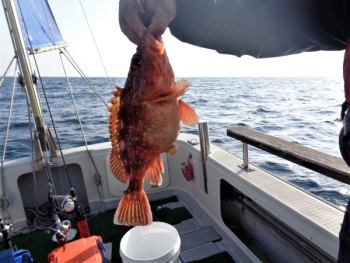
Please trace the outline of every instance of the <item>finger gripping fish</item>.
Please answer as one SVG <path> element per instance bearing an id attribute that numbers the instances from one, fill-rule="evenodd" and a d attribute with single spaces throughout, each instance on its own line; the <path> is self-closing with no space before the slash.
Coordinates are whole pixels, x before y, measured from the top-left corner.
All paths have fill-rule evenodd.
<path id="1" fill-rule="evenodd" d="M 186 80 L 175 82 L 175 77 L 160 36 L 152 36 L 146 31 L 132 58 L 128 75 L 124 88 L 118 87 L 111 93 L 115 96 L 109 101 L 112 105 L 109 109 L 110 115 L 109 129 L 112 149 L 108 157 L 110 169 L 117 179 L 124 183 L 129 181 L 129 185 L 120 202 L 114 217 L 114 224 L 131 225 L 148 225 L 152 223 L 152 216 L 148 200 L 143 187 L 145 177 L 152 185 L 162 185 L 161 172 L 164 172 L 163 163 L 160 155 L 163 151 L 172 154 L 177 153 L 177 147 L 174 143 L 180 131 L 181 122 L 187 125 L 197 124 L 199 120 L 195 111 L 186 103 L 179 98 L 186 92 L 190 85 Z"/>

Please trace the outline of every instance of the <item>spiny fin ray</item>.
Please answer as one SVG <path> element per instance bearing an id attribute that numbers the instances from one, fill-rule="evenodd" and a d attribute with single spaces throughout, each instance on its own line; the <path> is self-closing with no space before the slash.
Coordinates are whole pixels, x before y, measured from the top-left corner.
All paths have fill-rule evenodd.
<path id="1" fill-rule="evenodd" d="M 115 97 L 108 101 L 113 105 L 107 110 L 110 112 L 109 119 L 110 117 L 109 126 L 110 140 L 112 145 L 112 149 L 110 154 L 108 155 L 107 160 L 109 166 L 112 172 L 117 179 L 125 184 L 129 179 L 129 175 L 126 171 L 124 167 L 124 163 L 120 157 L 120 144 L 119 146 L 120 138 L 119 134 L 120 126 L 119 116 L 120 106 L 120 98 L 124 89 L 116 85 L 116 91 L 111 92 Z"/>
<path id="2" fill-rule="evenodd" d="M 191 85 L 187 80 L 180 80 L 173 85 L 168 95 L 166 96 L 161 96 L 154 99 L 149 102 L 153 103 L 163 101 L 171 100 L 177 98 L 181 97 L 188 89 Z"/>
<path id="3" fill-rule="evenodd" d="M 144 190 L 139 191 L 129 191 L 127 190 L 120 201 L 119 205 L 114 216 L 114 224 L 120 225 L 133 226 L 137 226 L 141 225 L 143 226 L 152 224 L 152 215 L 149 203 L 146 194 Z"/>
<path id="4" fill-rule="evenodd" d="M 199 118 L 197 114 L 193 108 L 188 104 L 182 100 L 180 99 L 178 103 L 179 103 L 180 114 L 182 122 L 186 125 L 191 125 L 196 124 L 199 122 Z"/>
<path id="5" fill-rule="evenodd" d="M 162 183 L 162 179 L 161 172 L 164 172 L 164 168 L 162 159 L 160 155 L 154 159 L 148 167 L 145 175 L 150 184 L 160 186 Z"/>

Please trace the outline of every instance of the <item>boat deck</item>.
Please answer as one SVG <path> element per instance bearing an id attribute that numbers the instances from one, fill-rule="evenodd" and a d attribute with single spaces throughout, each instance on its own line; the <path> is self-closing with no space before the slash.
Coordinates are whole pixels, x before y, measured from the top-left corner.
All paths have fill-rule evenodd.
<path id="1" fill-rule="evenodd" d="M 237 175 L 235 178 L 229 178 L 228 182 L 233 185 L 248 197 L 245 201 L 251 205 L 256 205 L 268 212 L 304 238 L 322 249 L 336 259 L 339 243 L 338 237 L 344 214 L 342 210 L 290 183 L 254 165 L 250 164 L 250 167 L 256 170 L 249 172 L 240 167 L 243 161 L 230 158 L 224 150 L 216 150 L 209 156 L 216 160 L 220 160 L 220 164 L 226 167 Z"/>
<path id="2" fill-rule="evenodd" d="M 200 262 L 200 260 L 214 257 L 214 262 L 236 262 L 232 259 L 234 254 L 212 227 L 202 218 L 194 207 L 185 201 L 179 199 L 175 196 L 150 202 L 153 215 L 155 221 L 161 221 L 173 225 L 177 230 L 181 238 L 180 257 L 180 262 L 183 263 L 195 261 Z M 89 227 L 91 235 L 101 236 L 104 243 L 108 243 L 111 248 L 111 262 L 121 262 L 119 251 L 120 242 L 125 233 L 131 229 L 131 227 L 121 226 L 113 224 L 113 218 L 115 209 L 104 212 L 95 216 L 88 220 Z M 47 234 L 44 228 L 28 234 L 23 231 L 10 238 L 16 244 L 18 248 L 29 250 L 34 260 L 38 262 L 47 262 L 47 255 L 58 246 L 52 240 L 53 232 Z M 78 229 L 75 220 L 72 220 L 72 228 Z M 72 241 L 80 238 L 79 232 Z M 0 251 L 3 251 L 3 245 L 0 241 Z"/>
<path id="3" fill-rule="evenodd" d="M 193 217 L 189 219 L 185 220 L 178 224 L 173 225 L 177 230 L 181 238 L 180 257 L 181 262 L 184 263 L 191 262 L 197 260 L 201 260 L 218 254 L 222 252 L 227 252 L 232 258 L 233 253 L 227 245 L 215 231 L 204 219 L 200 217 L 195 208 L 191 206 L 185 201 L 179 200 L 178 202 L 174 202 L 165 204 L 160 207 L 165 208 L 173 208 L 184 207 L 190 212 Z M 233 259 L 231 262 L 235 262 Z"/>

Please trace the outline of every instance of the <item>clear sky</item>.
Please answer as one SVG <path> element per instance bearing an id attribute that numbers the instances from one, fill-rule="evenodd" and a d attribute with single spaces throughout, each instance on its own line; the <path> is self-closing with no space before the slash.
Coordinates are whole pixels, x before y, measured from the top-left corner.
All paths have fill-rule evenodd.
<path id="1" fill-rule="evenodd" d="M 313 52 L 279 58 L 257 59 L 248 56 L 238 57 L 219 54 L 215 51 L 196 47 L 179 41 L 167 31 L 163 37 L 164 44 L 175 73 L 176 77 L 262 77 L 297 76 L 317 76 L 342 77 L 343 51 L 331 52 Z M 108 74 L 111 77 L 126 77 L 131 57 L 135 51 L 136 46 L 130 42 L 121 32 L 118 21 L 118 0 L 105 0 L 101 1 L 81 0 Z M 106 75 L 80 5 L 79 0 L 50 0 L 49 2 L 64 40 L 69 44 L 68 51 L 82 69 L 87 76 L 96 77 L 105 77 Z M 41 76 L 64 76 L 57 50 L 36 55 L 40 70 Z M 13 49 L 4 15 L 1 9 L 0 16 L 1 65 L 0 71 L 1 77 L 13 56 Z M 78 76 L 74 69 L 67 67 L 69 76 Z M 13 76 L 13 70 L 7 74 Z"/>

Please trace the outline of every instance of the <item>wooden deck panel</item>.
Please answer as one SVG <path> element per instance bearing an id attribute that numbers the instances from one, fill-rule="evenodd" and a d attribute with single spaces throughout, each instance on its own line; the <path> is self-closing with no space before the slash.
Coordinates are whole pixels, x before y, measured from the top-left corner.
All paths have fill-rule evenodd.
<path id="1" fill-rule="evenodd" d="M 236 127 L 227 129 L 227 135 L 248 144 L 280 157 L 297 164 L 337 180 L 350 185 L 350 169 L 346 164 L 342 158 L 328 154 L 294 143 L 278 138 L 244 127 Z"/>

